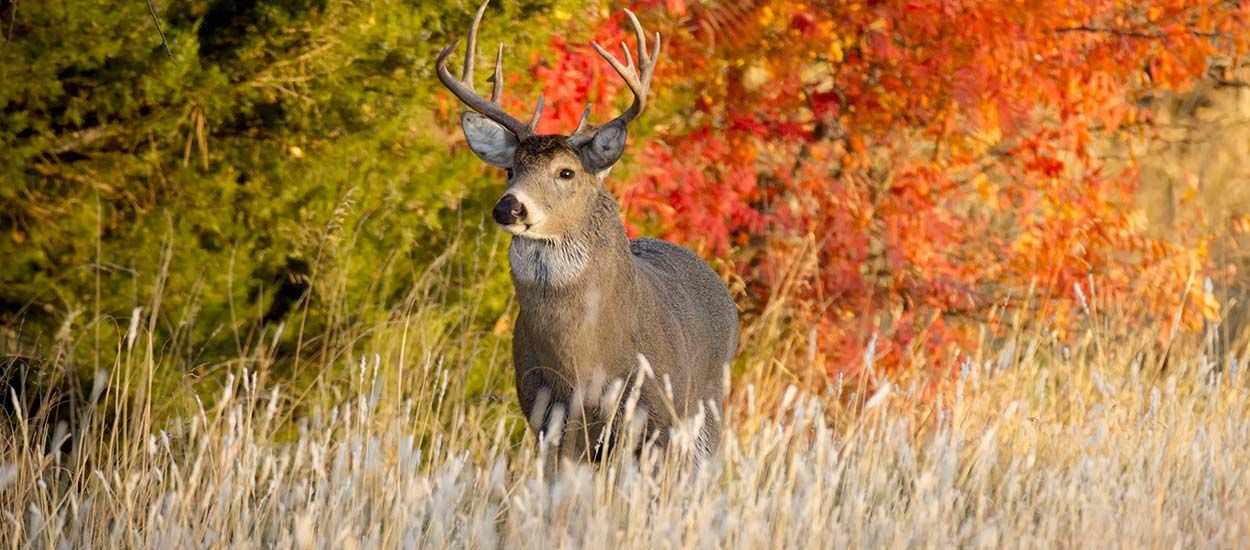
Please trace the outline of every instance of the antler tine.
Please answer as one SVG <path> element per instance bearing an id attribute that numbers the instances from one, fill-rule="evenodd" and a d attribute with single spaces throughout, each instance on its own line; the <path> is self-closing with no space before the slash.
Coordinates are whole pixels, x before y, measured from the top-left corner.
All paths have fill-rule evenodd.
<path id="1" fill-rule="evenodd" d="M 498 49 L 493 75 L 489 79 L 492 83 L 491 102 L 497 104 L 500 102 L 504 86 L 503 81 L 502 71 L 503 43 L 500 43 Z"/>
<path id="2" fill-rule="evenodd" d="M 632 71 L 636 71 L 636 67 L 634 61 L 627 45 L 623 40 L 620 45 L 626 60 L 626 67 Z"/>
<path id="3" fill-rule="evenodd" d="M 588 129 L 588 125 L 589 115 L 591 114 L 592 106 L 588 104 L 585 108 L 580 118 L 577 126 L 572 135 L 576 136 L 581 134 Z"/>
<path id="4" fill-rule="evenodd" d="M 503 86 L 502 69 L 502 57 L 503 49 L 501 43 L 496 59 L 495 69 L 491 79 L 493 84 L 491 98 L 489 102 L 475 91 L 473 81 L 473 72 L 475 61 L 477 34 L 478 27 L 490 0 L 484 0 L 478 9 L 469 30 L 464 65 L 461 78 L 457 79 L 447 67 L 449 57 L 459 44 L 459 39 L 439 53 L 436 63 L 436 70 L 441 83 L 469 108 L 499 124 L 520 139 L 532 136 L 542 108 L 542 97 L 540 100 L 530 124 L 523 123 L 503 110 L 499 103 L 502 95 Z"/>
<path id="5" fill-rule="evenodd" d="M 613 121 L 619 120 L 627 125 L 640 114 L 645 108 L 652 78 L 660 50 L 660 35 L 656 32 L 654 50 L 648 55 L 646 34 L 640 22 L 632 11 L 625 9 L 635 32 L 637 43 L 637 53 L 638 65 L 636 66 L 627 45 L 622 43 L 626 63 L 623 63 L 596 42 L 592 42 L 593 47 L 613 68 L 631 90 L 634 96 L 634 101 L 628 109 Z"/>
<path id="6" fill-rule="evenodd" d="M 475 86 L 473 80 L 473 72 L 475 65 L 475 59 L 477 51 L 477 31 L 490 0 L 484 0 L 478 9 L 468 32 L 466 52 L 466 56 L 460 80 L 471 91 L 475 91 Z"/>
<path id="7" fill-rule="evenodd" d="M 661 43 L 661 36 L 657 31 L 655 34 L 655 41 L 653 51 L 648 59 L 649 69 L 644 76 L 644 85 L 649 89 L 656 64 L 656 60 L 659 56 Z"/>
<path id="8" fill-rule="evenodd" d="M 630 9 L 625 9 L 625 11 L 630 20 L 635 32 L 635 36 L 638 43 L 639 63 L 645 63 L 644 57 L 647 53 L 646 38 L 646 34 L 640 22 L 634 13 Z"/>
<path id="9" fill-rule="evenodd" d="M 637 74 L 632 67 L 628 67 L 624 65 L 614 56 L 606 51 L 596 42 L 592 42 L 593 46 L 600 55 L 611 65 L 630 88 L 637 98 L 643 91 Z"/>
<path id="10" fill-rule="evenodd" d="M 528 124 L 528 130 L 532 133 L 536 131 L 544 105 L 544 97 L 541 93 L 538 98 L 537 104 L 530 121 Z"/>
<path id="11" fill-rule="evenodd" d="M 447 67 L 447 60 L 453 49 L 458 45 L 459 39 L 441 52 L 437 60 L 436 66 L 439 79 L 443 84 L 450 91 L 468 107 L 502 126 L 519 137 L 528 136 L 528 129 L 526 125 L 505 112 L 499 105 L 486 100 L 459 80 L 454 77 Z"/>

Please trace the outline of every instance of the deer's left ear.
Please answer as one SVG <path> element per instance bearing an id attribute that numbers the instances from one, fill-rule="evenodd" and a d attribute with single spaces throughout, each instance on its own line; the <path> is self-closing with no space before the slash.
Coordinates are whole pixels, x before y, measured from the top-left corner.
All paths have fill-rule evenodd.
<path id="1" fill-rule="evenodd" d="M 590 140 L 581 146 L 579 152 L 583 162 L 588 170 L 596 174 L 605 172 L 617 162 L 623 153 L 627 135 L 626 125 L 622 121 L 616 120 L 598 129 Z"/>

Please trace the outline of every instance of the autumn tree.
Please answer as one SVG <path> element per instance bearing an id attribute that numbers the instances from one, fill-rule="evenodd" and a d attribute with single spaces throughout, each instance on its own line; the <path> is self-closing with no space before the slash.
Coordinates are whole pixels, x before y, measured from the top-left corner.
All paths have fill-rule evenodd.
<path id="1" fill-rule="evenodd" d="M 1236 68 L 1250 41 L 1250 2 L 1184 0 L 1019 2 L 742 0 L 713 4 L 674 1 L 637 3 L 668 38 L 657 81 L 662 97 L 647 119 L 651 132 L 634 140 L 632 169 L 618 186 L 631 221 L 730 260 L 732 273 L 745 282 L 744 304 L 758 315 L 780 299 L 787 302 L 792 333 L 818 342 L 821 362 L 830 373 L 856 370 L 873 335 L 877 365 L 948 365 L 960 346 L 975 345 L 974 327 L 994 321 L 993 312 L 1015 311 L 1062 339 L 1092 296 L 1124 305 L 1124 313 L 1140 320 L 1167 318 L 1187 302 L 1182 318 L 1192 328 L 1219 309 L 1199 283 L 1205 260 L 1204 236 L 1181 228 L 1166 240 L 1146 235 L 1144 214 L 1133 203 L 1139 180 L 1133 162 L 1112 165 L 1099 156 L 1106 143 L 1145 132 L 1152 121 L 1138 102 L 1148 94 L 1185 88 L 1210 70 Z M 543 123 L 549 131 L 568 131 L 588 99 L 605 113 L 617 89 L 585 44 L 554 36 L 556 54 L 538 58 L 528 78 L 542 79 L 557 113 Z M 619 18 L 605 7 L 595 38 L 607 44 L 624 39 Z"/>

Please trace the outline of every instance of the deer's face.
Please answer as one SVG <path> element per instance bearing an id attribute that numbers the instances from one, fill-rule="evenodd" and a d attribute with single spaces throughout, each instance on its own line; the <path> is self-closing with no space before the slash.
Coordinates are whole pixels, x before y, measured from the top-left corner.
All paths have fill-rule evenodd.
<path id="1" fill-rule="evenodd" d="M 585 218 L 599 184 L 599 178 L 590 172 L 563 136 L 537 136 L 519 144 L 514 154 L 511 166 L 506 168 L 508 179 L 507 188 L 493 210 L 492 217 L 502 228 L 517 236 L 538 239 L 557 239 L 578 227 L 579 221 Z"/>
<path id="2" fill-rule="evenodd" d="M 530 136 L 521 141 L 516 139 L 502 127 L 473 113 L 466 113 L 462 121 L 470 148 L 489 164 L 504 169 L 507 175 L 507 188 L 493 209 L 492 218 L 505 230 L 519 237 L 540 240 L 557 240 L 579 229 L 590 214 L 594 199 L 601 187 L 601 181 L 621 154 L 625 139 L 624 126 L 608 125 L 592 134 L 570 137 L 555 135 Z"/>
<path id="3" fill-rule="evenodd" d="M 507 170 L 509 187 L 493 210 L 492 217 L 506 230 L 522 238 L 557 240 L 575 229 L 584 221 L 604 177 L 623 152 L 628 125 L 643 112 L 660 49 L 660 37 L 656 33 L 652 48 L 648 49 L 646 33 L 635 15 L 625 10 L 634 29 L 637 41 L 637 53 L 633 56 L 624 45 L 625 63 L 594 43 L 594 47 L 621 77 L 635 97 L 630 107 L 606 124 L 597 127 L 588 124 L 590 108 L 586 108 L 576 129 L 571 136 L 536 135 L 544 100 L 540 97 L 528 124 L 508 114 L 501 106 L 503 45 L 498 48 L 490 100 L 474 91 L 473 68 L 476 55 L 477 29 L 490 0 L 484 0 L 470 25 L 463 69 L 459 78 L 453 75 L 446 64 L 456 44 L 444 49 L 437 58 L 436 69 L 439 81 L 472 110 L 462 114 L 461 123 L 470 148 L 486 163 Z"/>

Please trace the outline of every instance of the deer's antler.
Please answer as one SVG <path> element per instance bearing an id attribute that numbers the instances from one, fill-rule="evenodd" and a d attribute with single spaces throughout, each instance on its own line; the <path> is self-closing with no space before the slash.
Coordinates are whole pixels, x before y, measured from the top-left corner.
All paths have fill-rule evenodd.
<path id="1" fill-rule="evenodd" d="M 634 101 L 628 109 L 609 123 L 620 121 L 623 125 L 627 125 L 641 114 L 645 108 L 653 74 L 659 54 L 661 42 L 659 33 L 655 33 L 654 49 L 648 54 L 646 35 L 638 19 L 632 11 L 624 9 L 631 22 L 636 35 L 638 66 L 636 67 L 627 45 L 623 41 L 621 45 L 626 60 L 624 64 L 596 42 L 592 42 L 593 47 L 615 70 L 631 90 L 634 96 Z M 579 129 L 583 127 L 584 123 L 579 125 Z"/>
<path id="2" fill-rule="evenodd" d="M 489 101 L 477 94 L 474 88 L 473 75 L 477 45 L 477 30 L 489 2 L 485 0 L 478 9 L 469 30 L 464 64 L 461 77 L 457 80 L 447 66 L 448 58 L 458 45 L 459 39 L 443 50 L 437 58 L 436 67 L 439 79 L 447 89 L 471 109 L 499 124 L 520 139 L 533 135 L 543 107 L 543 96 L 539 96 L 537 105 L 529 123 L 524 123 L 508 114 L 500 105 L 503 88 L 502 63 L 503 59 L 503 45 L 499 47 L 493 75 L 490 79 L 492 83 L 492 93 Z"/>

